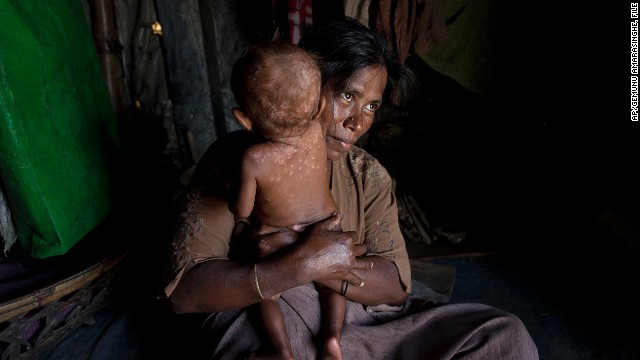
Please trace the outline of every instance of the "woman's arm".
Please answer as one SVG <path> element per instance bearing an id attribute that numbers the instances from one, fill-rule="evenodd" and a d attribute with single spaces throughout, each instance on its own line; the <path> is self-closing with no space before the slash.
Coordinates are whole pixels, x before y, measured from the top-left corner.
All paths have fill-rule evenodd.
<path id="1" fill-rule="evenodd" d="M 216 312 L 240 308 L 262 300 L 260 294 L 266 298 L 283 291 L 312 281 L 341 283 L 346 281 L 356 288 L 363 282 L 354 272 L 371 268 L 371 261 L 367 258 L 355 259 L 368 250 L 364 244 L 355 244 L 356 234 L 352 232 L 337 232 L 332 230 L 339 221 L 339 217 L 336 215 L 326 220 L 310 227 L 308 233 L 291 245 L 269 256 L 260 259 L 255 263 L 241 263 L 224 259 L 205 261 L 194 266 L 187 270 L 169 297 L 170 304 L 176 313 L 197 312 Z"/>
<path id="2" fill-rule="evenodd" d="M 392 180 L 385 168 L 374 158 L 361 149 L 353 147 L 351 154 L 332 164 L 332 189 L 338 208 L 344 215 L 342 225 L 344 229 L 357 231 L 360 237 L 358 241 L 367 244 L 368 250 L 366 260 L 373 261 L 374 267 L 368 270 L 354 271 L 364 281 L 364 286 L 360 288 L 349 285 L 346 295 L 349 299 L 366 305 L 399 304 L 405 301 L 410 291 L 411 279 L 409 262 L 404 240 L 399 226 L 397 205 L 395 199 Z M 324 285 L 338 292 L 343 292 L 343 284 L 333 283 Z"/>

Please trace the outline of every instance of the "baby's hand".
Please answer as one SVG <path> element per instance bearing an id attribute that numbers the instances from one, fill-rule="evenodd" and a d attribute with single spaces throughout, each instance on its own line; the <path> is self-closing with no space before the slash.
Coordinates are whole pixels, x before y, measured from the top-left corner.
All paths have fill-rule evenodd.
<path id="1" fill-rule="evenodd" d="M 255 243 L 257 244 L 259 255 L 261 257 L 271 254 L 295 242 L 298 238 L 299 234 L 292 230 L 284 228 L 276 228 L 270 227 L 270 229 L 266 229 L 262 227 L 257 228 L 251 236 L 256 239 Z"/>

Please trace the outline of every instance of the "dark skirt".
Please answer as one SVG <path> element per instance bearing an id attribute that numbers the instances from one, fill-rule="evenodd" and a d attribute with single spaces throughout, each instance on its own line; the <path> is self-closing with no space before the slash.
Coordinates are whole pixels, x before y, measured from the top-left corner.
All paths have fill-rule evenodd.
<path id="1" fill-rule="evenodd" d="M 483 304 L 445 304 L 439 305 L 411 296 L 404 305 L 396 308 L 388 307 L 381 311 L 375 311 L 360 304 L 347 301 L 346 313 L 341 342 L 344 360 L 359 359 L 391 360 L 408 359 L 512 359 L 516 360 L 538 359 L 537 349 L 521 320 L 512 314 Z M 254 312 L 256 306 L 245 309 L 212 314 L 202 324 L 198 345 L 205 354 L 204 358 L 219 359 L 243 359 L 246 355 L 268 346 L 269 342 L 263 332 L 259 331 L 258 317 Z M 317 291 L 311 283 L 283 292 L 279 302 L 284 315 L 291 344 L 296 360 L 316 360 L 317 349 L 321 347 L 320 330 L 321 314 Z"/>

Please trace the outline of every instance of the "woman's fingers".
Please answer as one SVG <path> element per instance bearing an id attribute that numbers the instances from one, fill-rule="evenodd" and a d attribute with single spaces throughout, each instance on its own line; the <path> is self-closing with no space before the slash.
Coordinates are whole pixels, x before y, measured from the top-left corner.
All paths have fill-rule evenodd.
<path id="1" fill-rule="evenodd" d="M 365 258 L 356 259 L 355 265 L 351 268 L 354 270 L 369 270 L 373 268 L 373 261 L 368 257 L 363 257 Z"/>
<path id="2" fill-rule="evenodd" d="M 368 249 L 367 245 L 363 244 L 354 244 L 354 256 L 357 257 L 364 255 L 367 253 Z"/>
<path id="3" fill-rule="evenodd" d="M 344 280 L 348 282 L 351 285 L 357 286 L 359 287 L 364 286 L 364 281 L 354 273 L 352 272 L 350 272 L 346 277 Z"/>

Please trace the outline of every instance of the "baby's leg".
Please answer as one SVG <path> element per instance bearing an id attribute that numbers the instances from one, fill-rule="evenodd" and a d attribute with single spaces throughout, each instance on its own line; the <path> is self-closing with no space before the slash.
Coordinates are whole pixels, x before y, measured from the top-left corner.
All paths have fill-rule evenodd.
<path id="1" fill-rule="evenodd" d="M 317 285 L 320 297 L 322 312 L 322 328 L 323 340 L 322 359 L 329 360 L 342 360 L 342 354 L 340 345 L 341 335 L 345 315 L 346 303 L 345 297 L 335 292 L 328 288 Z"/>
<path id="2" fill-rule="evenodd" d="M 346 299 L 343 295 L 339 294 L 328 288 L 317 285 L 319 293 L 322 311 L 322 327 L 324 343 L 321 355 L 323 360 L 342 360 L 342 353 L 340 343 L 346 308 Z M 336 231 L 342 231 L 342 224 L 340 223 L 333 229 Z"/>
<path id="3" fill-rule="evenodd" d="M 259 303 L 262 322 L 265 329 L 275 349 L 277 359 L 294 359 L 292 350 L 288 336 L 284 317 L 278 301 L 280 294 L 277 294 L 271 298 L 265 299 Z"/>

